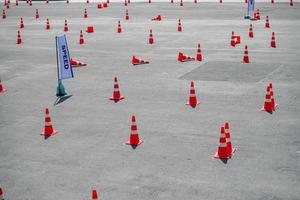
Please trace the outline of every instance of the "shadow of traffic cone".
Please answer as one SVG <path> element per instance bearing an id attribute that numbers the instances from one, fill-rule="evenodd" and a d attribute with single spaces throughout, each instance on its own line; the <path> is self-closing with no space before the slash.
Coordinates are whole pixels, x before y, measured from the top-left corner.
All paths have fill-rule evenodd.
<path id="1" fill-rule="evenodd" d="M 0 185 L 0 200 L 4 200 L 4 193 L 2 187 Z"/>
<path id="2" fill-rule="evenodd" d="M 124 96 L 121 96 L 119 89 L 119 86 L 118 81 L 116 76 L 114 79 L 114 89 L 112 97 L 110 97 L 110 100 L 115 100 L 113 101 L 117 102 L 124 99 Z"/>
<path id="3" fill-rule="evenodd" d="M 146 60 L 141 59 L 135 56 L 132 56 L 131 63 L 134 65 L 149 64 L 150 62 Z"/>
<path id="4" fill-rule="evenodd" d="M 273 31 L 272 34 L 270 45 L 272 48 L 276 48 L 276 45 L 275 34 Z"/>
<path id="5" fill-rule="evenodd" d="M 79 44 L 84 44 L 85 42 L 83 36 L 83 32 L 84 31 L 80 30 L 80 35 Z"/>
<path id="6" fill-rule="evenodd" d="M 21 29 L 25 27 L 24 24 L 22 16 L 20 19 L 20 24 L 19 28 Z"/>
<path id="7" fill-rule="evenodd" d="M 65 20 L 64 25 L 64 32 L 68 32 L 69 30 L 67 22 L 67 20 Z"/>
<path id="8" fill-rule="evenodd" d="M 71 57 L 70 62 L 71 66 L 74 67 L 80 67 L 87 66 L 87 64 L 76 60 L 72 58 Z"/>
<path id="9" fill-rule="evenodd" d="M 125 20 L 129 20 L 128 8 L 127 10 L 126 8 Z"/>
<path id="10" fill-rule="evenodd" d="M 276 105 L 274 94 L 272 83 L 269 83 L 268 87 L 269 87 L 271 97 L 271 101 L 273 110 L 274 112 L 275 110 L 278 105 L 277 103 Z"/>
<path id="11" fill-rule="evenodd" d="M 4 9 L 3 10 L 2 19 L 6 19 L 6 13 Z"/>
<path id="12" fill-rule="evenodd" d="M 177 60 L 181 62 L 183 62 L 192 61 L 196 59 L 192 57 L 184 54 L 181 52 L 180 53 L 179 51 Z"/>
<path id="13" fill-rule="evenodd" d="M 182 20 L 178 19 L 178 26 L 177 30 L 178 32 L 182 32 L 182 26 L 181 21 Z"/>
<path id="14" fill-rule="evenodd" d="M 36 11 L 35 18 L 38 19 L 40 17 L 38 9 L 36 9 Z"/>
<path id="15" fill-rule="evenodd" d="M 154 39 L 152 31 L 152 29 L 150 29 L 149 39 L 148 42 L 149 44 L 153 44 L 154 43 Z"/>
<path id="16" fill-rule="evenodd" d="M 92 191 L 92 200 L 98 200 L 98 196 L 97 191 L 98 190 L 94 189 Z"/>
<path id="17" fill-rule="evenodd" d="M 248 48 L 246 44 L 245 47 L 243 61 L 245 63 L 249 63 L 250 62 L 248 54 Z"/>
<path id="18" fill-rule="evenodd" d="M 49 110 L 46 106 L 45 111 L 45 122 L 44 131 L 39 135 L 42 135 L 46 137 L 48 137 L 56 134 L 57 132 L 57 131 L 53 129 L 51 121 L 51 118 L 49 112 Z"/>
<path id="19" fill-rule="evenodd" d="M 231 38 L 231 40 L 230 45 L 234 47 L 235 47 L 236 43 L 235 42 L 234 31 L 232 31 Z"/>
<path id="20" fill-rule="evenodd" d="M 84 16 L 82 17 L 87 18 L 88 18 L 87 9 L 85 7 L 84 12 Z"/>
<path id="21" fill-rule="evenodd" d="M 230 122 L 226 121 L 224 127 L 225 134 L 226 140 L 227 151 L 230 158 L 233 155 L 236 150 L 236 148 L 233 148 L 232 145 L 230 135 L 229 127 L 229 123 Z"/>
<path id="22" fill-rule="evenodd" d="M 117 32 L 117 33 L 121 33 L 122 31 L 122 29 L 120 21 L 118 21 Z"/>
<path id="23" fill-rule="evenodd" d="M 227 149 L 226 140 L 225 131 L 224 127 L 221 127 L 220 131 L 220 135 L 219 144 L 218 150 L 214 156 L 214 158 L 223 159 L 228 159 L 229 157 L 229 155 Z"/>
<path id="24" fill-rule="evenodd" d="M 251 23 L 249 29 L 249 35 L 248 33 L 249 38 L 253 38 L 254 36 L 253 31 L 253 27 Z"/>
<path id="25" fill-rule="evenodd" d="M 196 60 L 201 61 L 203 60 L 203 58 L 200 45 L 199 43 L 198 46 L 197 51 Z"/>
<path id="26" fill-rule="evenodd" d="M 266 16 L 265 28 L 270 28 L 269 18 L 270 17 Z"/>
<path id="27" fill-rule="evenodd" d="M 22 43 L 21 34 L 19 30 L 17 36 L 17 40 L 16 44 L 21 44 Z"/>
<path id="28" fill-rule="evenodd" d="M 195 89 L 193 80 L 192 82 L 191 80 L 190 87 L 190 96 L 188 102 L 187 101 L 186 105 L 190 105 L 191 107 L 195 107 L 199 104 L 201 103 L 197 100 Z"/>
<path id="29" fill-rule="evenodd" d="M 183 6 L 183 0 L 180 0 L 180 6 Z"/>
<path id="30" fill-rule="evenodd" d="M 49 30 L 50 29 L 50 25 L 48 17 L 46 20 L 46 30 Z"/>
<path id="31" fill-rule="evenodd" d="M 134 147 L 135 147 L 143 143 L 144 141 L 143 139 L 139 139 L 139 135 L 137 131 L 136 119 L 134 115 L 133 114 L 132 119 L 131 132 L 129 141 L 128 141 L 124 144 L 131 145 Z"/>
<path id="32" fill-rule="evenodd" d="M 293 6 L 293 0 L 290 0 L 289 5 L 292 6 Z"/>
<path id="33" fill-rule="evenodd" d="M 2 93 L 6 91 L 5 87 L 3 86 L 1 80 L 0 81 L 0 93 Z M 1 200 L 1 197 L 0 199 Z"/>

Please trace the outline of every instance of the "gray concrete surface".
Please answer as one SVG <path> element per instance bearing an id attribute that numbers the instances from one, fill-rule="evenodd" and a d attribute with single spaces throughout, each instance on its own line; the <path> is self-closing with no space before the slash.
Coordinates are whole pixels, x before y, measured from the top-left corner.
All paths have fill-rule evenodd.
<path id="1" fill-rule="evenodd" d="M 0 94 L 0 183 L 8 200 L 60 200 L 91 199 L 91 188 L 97 188 L 100 199 L 119 200 L 138 199 L 142 200 L 225 199 L 295 200 L 300 198 L 300 178 L 299 101 L 300 93 L 299 84 L 300 8 L 297 2 L 292 8 L 286 3 L 257 3 L 263 20 L 267 14 L 270 18 L 271 29 L 264 29 L 264 20 L 253 22 L 255 38 L 251 39 L 247 37 L 249 22 L 241 18 L 247 6 L 242 3 L 212 3 L 186 4 L 181 9 L 178 4 L 160 3 L 153 4 L 141 3 L 131 4 L 129 8 L 130 21 L 124 21 L 125 7 L 121 4 L 114 3 L 107 9 L 97 10 L 96 5 L 52 3 L 35 3 L 30 7 L 21 2 L 19 7 L 12 6 L 7 12 L 8 18 L 0 21 L 0 78 L 7 89 L 6 93 Z M 67 92 L 73 96 L 54 107 L 56 83 L 55 35 L 62 33 L 64 19 L 68 19 L 70 31 L 67 35 L 71 56 L 78 60 L 88 63 L 88 67 L 74 69 L 75 78 L 64 81 Z M 232 142 L 238 149 L 234 157 L 225 164 L 219 160 L 211 159 L 218 146 L 219 129 L 226 119 L 230 121 Z M 259 111 L 263 104 L 266 86 L 269 82 L 273 82 L 276 100 L 280 105 L 273 115 Z M 146 142 L 134 150 L 123 144 L 129 137 L 132 113 L 136 115 L 140 137 Z M 44 106 L 49 106 L 54 127 L 60 133 L 45 140 L 39 135 L 44 125 Z M 176 59 L 179 50 L 191 55 L 195 55 L 197 43 L 201 42 L 204 62 L 179 63 Z M 197 96 L 202 103 L 194 109 L 185 105 L 189 95 L 189 83 L 195 79 Z M 113 92 L 113 76 L 118 76 L 121 92 L 126 99 L 117 103 L 107 100 Z M 94 25 L 95 33 L 84 34 L 86 45 L 78 45 L 79 30 L 90 24 Z M 23 45 L 15 45 L 19 19 L 22 15 L 26 26 L 22 33 Z M 130 61 L 132 54 L 150 60 L 150 65 L 131 66 Z M 242 44 L 234 48 L 229 46 L 231 30 L 242 36 Z M 241 64 L 244 44 L 248 44 L 251 63 Z M 272 30 L 276 32 L 278 49 L 269 48 Z M 147 42 L 150 27 L 152 27 L 156 43 L 150 47 Z M 123 34 L 116 34 L 117 20 L 122 20 Z M 176 32 L 178 18 L 182 19 L 183 33 Z M 158 13 L 164 17 L 162 22 L 149 21 Z M 52 30 L 45 30 L 46 17 L 50 19 Z M 35 8 L 39 8 L 41 19 L 34 20 Z M 89 19 L 82 19 L 84 7 L 88 9 Z"/>

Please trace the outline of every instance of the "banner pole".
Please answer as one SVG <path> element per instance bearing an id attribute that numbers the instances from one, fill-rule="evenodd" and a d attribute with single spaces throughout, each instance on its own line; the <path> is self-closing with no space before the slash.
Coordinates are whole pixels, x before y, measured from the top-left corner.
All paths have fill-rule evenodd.
<path id="1" fill-rule="evenodd" d="M 58 56 L 58 52 L 57 39 L 57 35 L 56 38 L 56 53 L 57 67 L 57 71 L 58 85 L 60 80 L 59 77 L 59 62 L 58 58 L 59 60 Z"/>

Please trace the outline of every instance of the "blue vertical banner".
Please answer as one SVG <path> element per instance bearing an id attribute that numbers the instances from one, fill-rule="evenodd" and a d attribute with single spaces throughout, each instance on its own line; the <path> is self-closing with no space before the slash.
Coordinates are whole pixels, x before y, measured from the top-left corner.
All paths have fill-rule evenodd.
<path id="1" fill-rule="evenodd" d="M 248 14 L 250 10 L 251 11 L 254 11 L 254 7 L 255 1 L 253 0 L 248 0 Z"/>
<path id="2" fill-rule="evenodd" d="M 59 35 L 61 36 L 56 36 L 57 49 L 58 69 L 58 76 L 59 80 L 68 79 L 68 78 L 72 78 L 74 77 L 73 72 L 70 61 L 70 57 L 67 43 L 66 36 L 64 35 Z"/>

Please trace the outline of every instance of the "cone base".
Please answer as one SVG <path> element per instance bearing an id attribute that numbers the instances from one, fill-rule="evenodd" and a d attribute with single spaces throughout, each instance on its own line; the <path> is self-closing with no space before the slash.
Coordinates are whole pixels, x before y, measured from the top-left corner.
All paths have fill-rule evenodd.
<path id="1" fill-rule="evenodd" d="M 124 96 L 120 96 L 120 98 L 109 97 L 111 98 L 108 99 L 115 101 L 119 101 L 125 99 L 125 97 Z"/>
<path id="2" fill-rule="evenodd" d="M 45 134 L 45 132 L 40 133 L 41 136 L 50 136 L 54 135 L 58 133 L 58 131 L 54 130 L 53 129 L 53 133 L 49 134 Z"/>
<path id="3" fill-rule="evenodd" d="M 264 111 L 270 112 L 275 111 L 275 108 L 279 106 L 279 104 L 275 104 L 274 109 L 268 110 L 265 109 L 265 107 L 263 107 L 259 110 Z"/>
<path id="4" fill-rule="evenodd" d="M 130 145 L 137 146 L 143 143 L 145 141 L 142 139 L 140 139 L 138 144 L 132 144 L 130 141 L 130 140 L 124 143 L 127 145 Z"/>
<path id="5" fill-rule="evenodd" d="M 199 104 L 200 104 L 200 101 L 197 101 L 196 105 L 191 105 L 189 102 L 189 101 L 184 105 L 189 105 L 193 107 L 194 107 Z"/>
<path id="6" fill-rule="evenodd" d="M 217 151 L 216 153 L 213 157 L 213 158 L 218 159 L 230 159 L 231 156 L 224 157 L 220 157 Z"/>
<path id="7" fill-rule="evenodd" d="M 78 67 L 83 67 L 88 65 L 86 64 L 83 64 L 79 65 L 71 65 L 73 69 L 74 66 L 75 68 Z"/>
<path id="8" fill-rule="evenodd" d="M 6 90 L 4 87 L 1 92 L 0 90 L 0 93 L 4 93 Z"/>
<path id="9" fill-rule="evenodd" d="M 149 64 L 149 61 L 146 61 L 142 63 L 131 63 L 134 65 L 140 65 L 145 64 Z"/>
<path id="10" fill-rule="evenodd" d="M 179 62 L 183 62 L 194 61 L 195 59 L 196 58 L 191 58 L 189 59 L 179 60 Z"/>

